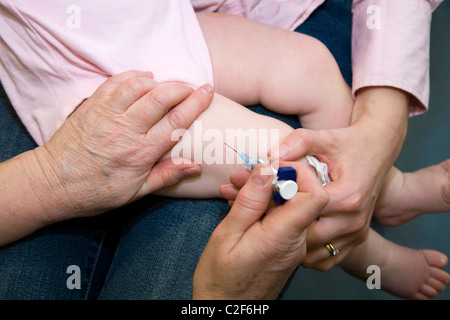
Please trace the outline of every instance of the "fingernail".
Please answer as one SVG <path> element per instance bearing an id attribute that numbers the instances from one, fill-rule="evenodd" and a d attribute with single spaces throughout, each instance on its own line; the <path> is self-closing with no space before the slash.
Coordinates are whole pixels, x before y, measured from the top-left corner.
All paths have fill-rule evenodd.
<path id="1" fill-rule="evenodd" d="M 286 145 L 282 144 L 279 145 L 271 150 L 270 154 L 270 158 L 275 159 L 281 159 L 287 155 L 289 151 L 289 149 Z"/>
<path id="2" fill-rule="evenodd" d="M 266 185 L 268 182 L 268 181 L 272 179 L 272 175 L 262 174 L 262 168 L 260 167 L 254 170 L 258 170 L 258 171 L 253 173 L 251 177 L 251 181 L 254 185 L 259 186 L 261 187 Z"/>
<path id="3" fill-rule="evenodd" d="M 185 168 L 182 172 L 182 175 L 184 178 L 196 176 L 201 174 L 201 169 L 194 167 L 186 169 Z"/>
<path id="4" fill-rule="evenodd" d="M 209 94 L 213 92 L 213 87 L 211 85 L 207 84 L 205 85 L 204 85 L 200 88 L 205 94 Z"/>

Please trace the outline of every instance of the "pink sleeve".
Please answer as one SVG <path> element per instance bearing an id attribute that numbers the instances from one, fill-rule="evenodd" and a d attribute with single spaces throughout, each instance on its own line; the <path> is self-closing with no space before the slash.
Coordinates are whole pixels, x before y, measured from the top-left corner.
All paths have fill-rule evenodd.
<path id="1" fill-rule="evenodd" d="M 352 55 L 353 82 L 352 89 L 354 95 L 359 88 L 370 86 L 390 86 L 404 90 L 412 95 L 410 106 L 410 116 L 419 114 L 427 110 L 429 99 L 429 54 L 431 18 L 432 12 L 443 0 L 355 0 L 353 6 Z"/>

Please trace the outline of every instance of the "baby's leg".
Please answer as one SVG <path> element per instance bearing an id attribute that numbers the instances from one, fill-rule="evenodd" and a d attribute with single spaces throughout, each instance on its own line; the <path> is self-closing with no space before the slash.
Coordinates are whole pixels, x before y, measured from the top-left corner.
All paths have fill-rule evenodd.
<path id="1" fill-rule="evenodd" d="M 276 119 L 258 114 L 218 94 L 215 94 L 212 104 L 194 123 L 170 152 L 164 156 L 162 160 L 169 158 L 176 159 L 182 157 L 190 159 L 201 165 L 202 171 L 201 176 L 186 179 L 172 187 L 159 191 L 158 194 L 174 197 L 203 198 L 209 198 L 220 197 L 219 187 L 224 184 L 229 184 L 229 176 L 245 168 L 233 150 L 225 145 L 225 143 L 241 152 L 248 153 L 255 157 L 267 159 L 267 152 L 276 144 L 293 130 L 290 126 Z M 173 139 L 178 141 L 179 135 L 174 132 Z"/>
<path id="2" fill-rule="evenodd" d="M 228 183 L 229 175 L 243 168 L 236 165 L 227 164 L 228 159 L 218 153 L 223 152 L 229 155 L 231 151 L 223 145 L 232 135 L 240 136 L 251 135 L 256 137 L 243 148 L 236 148 L 240 151 L 248 152 L 250 147 L 259 146 L 259 150 L 250 153 L 264 158 L 268 149 L 293 130 L 280 121 L 253 113 L 233 101 L 246 105 L 262 104 L 272 110 L 282 113 L 299 115 L 303 127 L 313 129 L 337 128 L 347 126 L 350 122 L 353 100 L 349 89 L 341 75 L 335 60 L 325 46 L 317 40 L 308 36 L 279 29 L 240 17 L 220 14 L 199 14 L 198 18 L 206 39 L 211 56 L 215 80 L 216 95 L 213 104 L 199 119 L 197 127 L 202 126 L 203 132 L 194 125 L 183 139 L 167 157 L 183 156 L 202 164 L 202 175 L 183 182 L 159 193 L 174 196 L 209 198 L 219 196 L 218 186 Z M 202 154 L 214 152 L 213 162 L 202 158 Z M 188 152 L 176 152 L 181 149 Z M 227 134 L 227 130 L 235 132 Z M 221 138 L 214 137 L 217 133 Z M 275 140 L 273 133 L 278 136 Z M 206 134 L 206 138 L 201 137 Z"/>
<path id="3" fill-rule="evenodd" d="M 450 211 L 450 159 L 449 159 L 437 165 L 427 167 L 411 173 L 403 173 L 396 168 L 392 168 L 388 176 L 384 186 L 377 201 L 374 216 L 377 221 L 383 224 L 393 226 L 399 225 L 408 221 L 422 214 L 444 212 Z"/>
<path id="4" fill-rule="evenodd" d="M 237 16 L 211 13 L 197 15 L 210 51 L 214 74 L 216 92 L 217 92 L 245 106 L 260 104 L 278 113 L 299 115 L 303 127 L 310 129 L 328 129 L 348 126 L 350 122 L 353 100 L 350 89 L 345 82 L 332 55 L 321 42 L 309 36 L 280 29 Z"/>
<path id="5" fill-rule="evenodd" d="M 449 274 L 443 270 L 447 263 L 447 257 L 443 254 L 433 250 L 415 250 L 398 245 L 382 237 L 371 228 L 367 240 L 360 245 L 350 253 L 340 265 L 345 270 L 354 276 L 365 280 L 372 274 L 367 272 L 367 267 L 371 265 L 380 267 L 381 285 L 381 289 L 402 298 L 413 299 L 431 299 L 444 289 L 450 278 Z"/>

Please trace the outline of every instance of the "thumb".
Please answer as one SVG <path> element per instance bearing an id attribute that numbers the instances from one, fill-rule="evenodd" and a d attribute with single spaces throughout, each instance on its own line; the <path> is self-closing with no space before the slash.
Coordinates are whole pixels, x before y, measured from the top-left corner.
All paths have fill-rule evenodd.
<path id="1" fill-rule="evenodd" d="M 189 160 L 183 159 L 180 161 L 174 161 L 174 159 L 168 159 L 163 161 L 156 164 L 152 169 L 149 175 L 145 184 L 142 188 L 139 194 L 142 196 L 148 195 L 149 194 L 160 189 L 172 186 L 176 184 L 185 178 L 186 178 L 198 175 L 201 173 L 200 165 L 194 163 Z"/>
<path id="2" fill-rule="evenodd" d="M 306 155 L 315 155 L 323 153 L 333 145 L 330 135 L 327 134 L 328 131 L 319 131 L 304 129 L 297 129 L 283 139 L 274 147 L 270 150 L 269 155 L 272 161 L 281 160 L 290 161 L 297 160 Z"/>
<path id="3" fill-rule="evenodd" d="M 263 216 L 272 198 L 272 185 L 273 175 L 269 175 L 263 166 L 257 166 L 252 172 L 247 182 L 239 192 L 233 205 L 229 213 L 223 222 L 223 227 L 226 228 L 228 232 L 240 236 Z"/>

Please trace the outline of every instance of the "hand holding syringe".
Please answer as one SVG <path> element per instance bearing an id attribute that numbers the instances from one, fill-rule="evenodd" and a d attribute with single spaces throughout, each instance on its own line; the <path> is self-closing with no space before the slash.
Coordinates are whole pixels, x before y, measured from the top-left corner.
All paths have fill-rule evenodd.
<path id="1" fill-rule="evenodd" d="M 261 159 L 254 158 L 249 155 L 242 152 L 239 152 L 227 144 L 225 143 L 226 146 L 230 148 L 237 153 L 239 157 L 243 160 L 243 165 L 251 171 L 259 164 L 265 164 L 270 166 L 273 171 L 274 177 L 272 184 L 274 193 L 274 201 L 277 203 L 283 203 L 284 201 L 292 199 L 298 191 L 298 186 L 296 182 L 297 173 L 295 169 L 291 167 L 282 167 L 277 170 Z"/>

